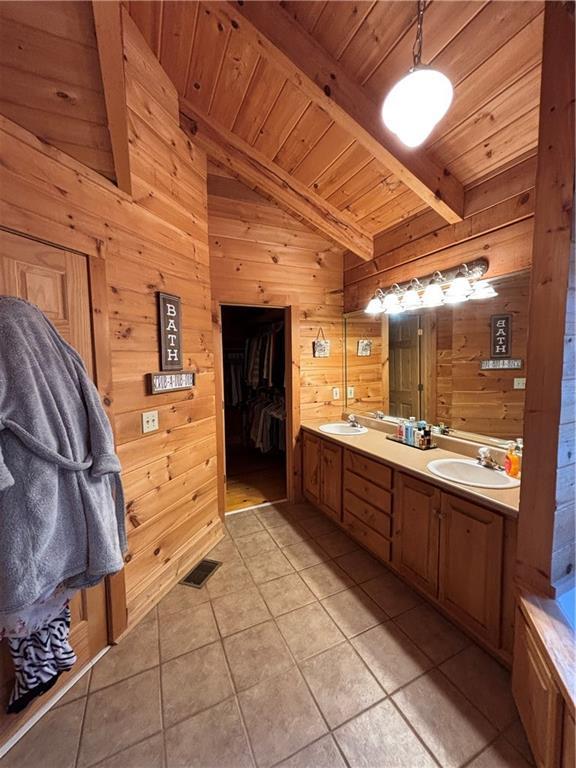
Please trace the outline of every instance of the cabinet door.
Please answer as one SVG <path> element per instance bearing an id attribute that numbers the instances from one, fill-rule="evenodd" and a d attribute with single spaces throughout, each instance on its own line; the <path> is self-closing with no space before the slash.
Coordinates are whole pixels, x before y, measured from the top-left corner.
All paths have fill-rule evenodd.
<path id="1" fill-rule="evenodd" d="M 439 583 L 439 597 L 441 602 L 455 617 L 495 647 L 499 647 L 500 631 L 502 566 L 503 550 L 503 519 L 501 515 L 450 494 L 442 493 Z"/>
<path id="2" fill-rule="evenodd" d="M 393 556 L 393 562 L 399 572 L 416 585 L 436 597 L 437 592 L 438 576 L 440 491 L 434 486 L 398 472 L 397 487 L 397 498 L 395 502 Z"/>
<path id="3" fill-rule="evenodd" d="M 320 458 L 321 446 L 320 439 L 304 431 L 303 436 L 303 493 L 312 503 L 319 504 L 320 500 Z"/>
<path id="4" fill-rule="evenodd" d="M 322 441 L 321 448 L 321 472 L 320 499 L 323 510 L 329 515 L 340 521 L 342 516 L 342 448 L 327 441 Z"/>
<path id="5" fill-rule="evenodd" d="M 518 608 L 515 633 L 512 684 L 513 695 L 529 742 L 533 752 L 536 764 L 540 768 L 557 768 L 559 764 L 561 747 L 562 707 L 561 697 L 545 661 L 521 612 Z"/>

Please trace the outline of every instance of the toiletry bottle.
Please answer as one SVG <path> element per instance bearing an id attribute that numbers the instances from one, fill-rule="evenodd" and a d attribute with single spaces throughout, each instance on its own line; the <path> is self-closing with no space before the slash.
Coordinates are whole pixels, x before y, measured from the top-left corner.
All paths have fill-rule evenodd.
<path id="1" fill-rule="evenodd" d="M 518 458 L 518 472 L 517 477 L 520 478 L 522 472 L 523 450 L 523 438 L 516 438 L 516 454 Z"/>
<path id="2" fill-rule="evenodd" d="M 519 458 L 516 452 L 516 444 L 510 441 L 507 445 L 507 450 L 504 463 L 504 466 L 506 474 L 514 478 L 518 476 L 520 467 L 520 463 Z"/>
<path id="3" fill-rule="evenodd" d="M 412 415 L 409 419 L 409 440 L 407 441 L 409 445 L 414 446 L 416 443 L 416 419 Z"/>
<path id="4" fill-rule="evenodd" d="M 405 423 L 403 419 L 399 419 L 397 423 L 396 431 L 396 435 L 399 439 L 404 440 L 405 438 Z"/>

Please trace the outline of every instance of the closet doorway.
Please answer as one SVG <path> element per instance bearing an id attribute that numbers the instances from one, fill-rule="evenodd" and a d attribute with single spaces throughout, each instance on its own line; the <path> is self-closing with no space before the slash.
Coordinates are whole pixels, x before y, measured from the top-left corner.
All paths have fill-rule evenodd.
<path id="1" fill-rule="evenodd" d="M 289 420 L 287 416 L 290 396 L 287 386 L 287 310 L 283 308 L 221 305 L 224 437 L 225 512 L 232 512 L 265 503 L 287 499 L 287 450 L 290 440 Z"/>

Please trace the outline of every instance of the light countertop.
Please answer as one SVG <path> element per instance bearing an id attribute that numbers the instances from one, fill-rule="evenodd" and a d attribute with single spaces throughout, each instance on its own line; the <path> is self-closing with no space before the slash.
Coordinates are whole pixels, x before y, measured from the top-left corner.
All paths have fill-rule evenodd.
<path id="1" fill-rule="evenodd" d="M 473 487 L 448 481 L 433 474 L 427 469 L 427 465 L 431 460 L 463 458 L 462 454 L 440 448 L 428 451 L 423 451 L 388 440 L 385 433 L 371 428 L 366 434 L 348 436 L 327 434 L 319 430 L 320 425 L 324 424 L 327 420 L 306 420 L 300 425 L 305 429 L 319 436 L 373 458 L 381 460 L 399 470 L 408 472 L 437 486 L 512 517 L 517 517 L 519 505 L 520 487 L 503 489 L 489 489 Z"/>

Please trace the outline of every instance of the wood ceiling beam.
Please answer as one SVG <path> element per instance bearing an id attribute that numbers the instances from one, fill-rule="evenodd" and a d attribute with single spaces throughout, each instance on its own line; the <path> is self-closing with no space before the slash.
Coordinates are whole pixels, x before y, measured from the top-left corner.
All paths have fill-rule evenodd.
<path id="1" fill-rule="evenodd" d="M 121 9 L 119 0 L 93 0 L 92 4 L 98 51 L 113 158 L 117 186 L 123 191 L 131 195 L 131 178 L 129 156 L 128 125 L 122 32 Z"/>
<path id="2" fill-rule="evenodd" d="M 334 241 L 366 260 L 373 258 L 373 238 L 358 227 L 352 216 L 337 209 L 278 166 L 270 162 L 264 155 L 234 134 L 216 123 L 208 115 L 202 114 L 185 100 L 181 98 L 181 127 L 209 156 L 229 169 L 251 188 L 275 200 L 282 207 L 304 219 Z"/>
<path id="3" fill-rule="evenodd" d="M 217 2 L 219 10 L 228 20 L 233 31 L 246 36 L 257 51 L 277 65 L 290 80 L 315 103 L 322 107 L 337 124 L 347 131 L 370 153 L 428 205 L 450 223 L 456 223 L 463 219 L 464 191 L 461 183 L 422 150 L 410 150 L 403 145 L 382 124 L 379 108 L 360 85 L 351 79 L 338 62 L 334 61 L 302 27 L 282 10 L 262 2 Z"/>
<path id="4" fill-rule="evenodd" d="M 386 252 L 376 251 L 375 256 L 370 262 L 357 265 L 345 272 L 345 286 L 379 274 L 393 268 L 419 259 L 423 257 L 489 233 L 533 216 L 534 212 L 534 191 L 530 190 L 517 195 L 456 224 L 443 227 Z"/>

